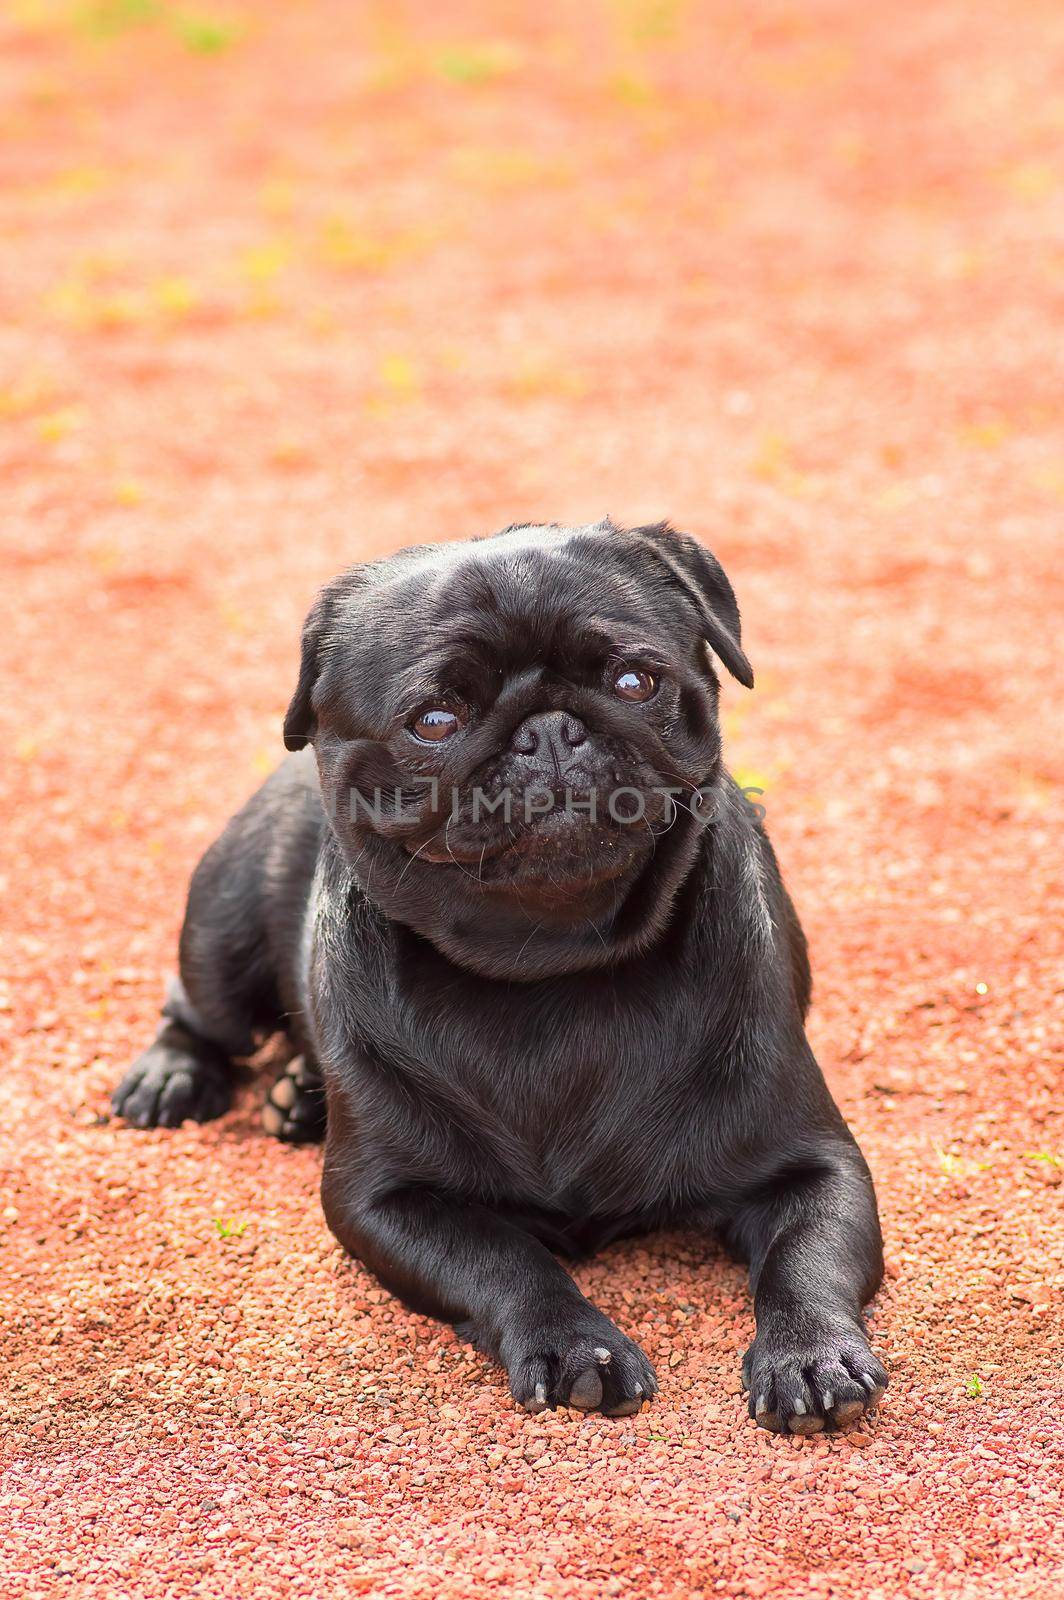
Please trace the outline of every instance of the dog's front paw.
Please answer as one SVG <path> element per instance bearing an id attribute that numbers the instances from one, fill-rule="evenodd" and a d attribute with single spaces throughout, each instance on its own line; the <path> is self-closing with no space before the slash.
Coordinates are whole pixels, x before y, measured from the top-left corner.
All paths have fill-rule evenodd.
<path id="1" fill-rule="evenodd" d="M 743 1383 L 749 1394 L 749 1411 L 760 1426 L 771 1431 L 809 1435 L 821 1431 L 829 1424 L 840 1426 L 851 1422 L 877 1403 L 889 1382 L 887 1371 L 871 1351 L 861 1329 L 848 1322 L 835 1326 L 828 1324 L 799 1336 L 794 1333 L 760 1329 L 743 1362 Z"/>
<path id="2" fill-rule="evenodd" d="M 559 1406 L 570 1406 L 615 1417 L 634 1415 L 658 1390 L 654 1369 L 639 1347 L 593 1306 L 564 1306 L 540 1319 L 535 1318 L 504 1335 L 499 1354 L 507 1370 L 514 1399 L 529 1413 Z"/>
<path id="3" fill-rule="evenodd" d="M 231 1077 L 226 1059 L 209 1044 L 200 1045 L 169 1028 L 134 1062 L 112 1094 L 112 1111 L 137 1128 L 176 1128 L 186 1119 L 204 1123 L 226 1112 L 231 1100 Z"/>

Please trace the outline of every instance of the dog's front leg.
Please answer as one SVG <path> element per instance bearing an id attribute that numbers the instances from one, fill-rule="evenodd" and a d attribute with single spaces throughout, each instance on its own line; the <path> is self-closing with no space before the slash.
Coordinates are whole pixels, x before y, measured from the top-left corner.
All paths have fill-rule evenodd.
<path id="1" fill-rule="evenodd" d="M 583 1295 L 549 1250 L 525 1231 L 481 1204 L 466 1204 L 418 1185 L 369 1188 L 352 1160 L 331 1138 L 331 1124 L 321 1191 L 328 1225 L 347 1250 L 365 1263 L 387 1287 L 414 1310 L 456 1324 L 463 1335 L 506 1367 L 515 1401 L 530 1412 L 564 1404 L 617 1416 L 634 1414 L 657 1390 L 655 1375 L 644 1353 Z"/>
<path id="2" fill-rule="evenodd" d="M 749 1265 L 755 1304 L 756 1335 L 742 1366 L 751 1415 L 766 1429 L 808 1434 L 853 1419 L 878 1401 L 888 1381 L 886 1370 L 869 1349 L 861 1309 L 878 1287 L 882 1274 L 882 1244 L 874 1193 L 867 1167 L 855 1146 L 834 1139 L 799 1171 L 791 1168 L 736 1209 L 724 1227 L 725 1240 Z"/>

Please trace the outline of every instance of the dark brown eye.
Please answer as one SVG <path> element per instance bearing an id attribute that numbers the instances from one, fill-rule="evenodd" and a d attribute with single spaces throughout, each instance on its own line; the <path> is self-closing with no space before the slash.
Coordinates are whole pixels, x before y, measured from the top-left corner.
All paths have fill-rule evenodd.
<path id="1" fill-rule="evenodd" d="M 409 725 L 409 729 L 415 738 L 423 742 L 439 743 L 449 739 L 464 725 L 467 718 L 464 712 L 454 707 L 438 706 L 430 706 L 422 709 Z"/>
<path id="2" fill-rule="evenodd" d="M 625 667 L 615 672 L 613 680 L 613 691 L 618 697 L 630 702 L 643 702 L 651 698 L 657 686 L 655 678 L 649 673 L 640 669 L 629 667 Z"/>

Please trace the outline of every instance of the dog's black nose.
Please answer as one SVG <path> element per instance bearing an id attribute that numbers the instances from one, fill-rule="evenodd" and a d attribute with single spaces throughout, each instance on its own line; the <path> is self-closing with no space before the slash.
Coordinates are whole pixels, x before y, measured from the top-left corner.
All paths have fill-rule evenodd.
<path id="1" fill-rule="evenodd" d="M 520 755 L 552 759 L 558 772 L 562 773 L 570 760 L 571 752 L 586 741 L 587 731 L 583 723 L 576 717 L 567 712 L 553 711 L 534 714 L 519 725 L 512 737 L 512 747 Z"/>

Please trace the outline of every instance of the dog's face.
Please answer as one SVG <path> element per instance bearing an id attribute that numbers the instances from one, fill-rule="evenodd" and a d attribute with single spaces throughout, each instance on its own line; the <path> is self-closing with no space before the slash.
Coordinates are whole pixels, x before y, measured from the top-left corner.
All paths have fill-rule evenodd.
<path id="1" fill-rule="evenodd" d="M 492 976 L 535 977 L 613 960 L 646 942 L 667 914 L 703 819 L 693 792 L 713 782 L 719 770 L 718 689 L 709 649 L 747 686 L 753 675 L 740 647 L 738 612 L 730 585 L 716 561 L 695 542 L 661 527 L 620 530 L 607 523 L 585 528 L 523 527 L 471 543 L 414 548 L 343 575 L 323 590 L 305 625 L 300 680 L 284 725 L 289 749 L 314 741 L 329 819 L 347 858 L 373 900 L 387 915 L 424 933 L 451 957 Z"/>

